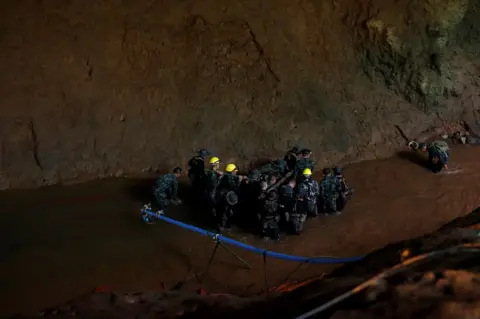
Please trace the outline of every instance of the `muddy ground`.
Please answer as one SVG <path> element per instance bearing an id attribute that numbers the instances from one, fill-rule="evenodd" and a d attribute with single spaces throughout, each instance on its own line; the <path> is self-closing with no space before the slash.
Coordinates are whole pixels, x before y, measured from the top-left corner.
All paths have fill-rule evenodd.
<path id="1" fill-rule="evenodd" d="M 227 161 L 234 161 L 243 168 L 257 158 L 281 155 L 290 143 L 312 148 L 319 163 L 346 162 L 386 157 L 404 142 L 392 125 L 398 124 L 411 136 L 437 122 L 467 119 L 478 123 L 480 73 L 478 0 L 437 0 L 433 1 L 381 0 L 362 2 L 351 0 L 285 0 L 269 1 L 189 0 L 185 1 L 109 0 L 91 4 L 81 0 L 5 0 L 0 3 L 0 97 L 0 188 L 21 187 L 69 182 L 116 175 L 135 174 L 155 168 L 183 164 L 199 147 L 207 147 Z"/>
<path id="2" fill-rule="evenodd" d="M 236 249 L 233 250 L 252 265 L 252 270 L 244 269 L 231 255 L 221 250 L 201 284 L 194 278 L 193 273 L 201 273 L 207 263 L 214 244 L 212 240 L 174 226 L 161 223 L 151 226 L 140 223 L 138 213 L 150 189 L 144 180 L 114 179 L 64 187 L 56 186 L 32 190 L 5 191 L 0 193 L 1 213 L 2 254 L 1 273 L 5 275 L 0 287 L 1 307 L 4 315 L 21 312 L 30 313 L 74 298 L 97 287 L 114 291 L 167 291 L 175 288 L 181 291 L 195 291 L 200 287 L 212 292 L 232 293 L 241 296 L 256 294 L 268 287 L 277 286 L 285 281 L 297 281 L 319 276 L 332 270 L 334 266 L 306 265 L 288 277 L 298 265 L 290 262 L 269 259 L 267 265 L 267 285 L 265 282 L 262 257 Z M 388 160 L 370 161 L 348 166 L 345 170 L 346 177 L 356 190 L 355 197 L 340 217 L 322 217 L 308 221 L 305 232 L 299 237 L 285 236 L 277 243 L 263 241 L 257 234 L 235 229 L 231 236 L 247 243 L 284 253 L 303 256 L 349 256 L 365 254 L 391 243 L 419 236 L 433 231 L 453 219 L 468 213 L 480 205 L 477 164 L 480 148 L 468 146 L 453 147 L 451 169 L 454 174 L 433 175 L 418 164 L 418 158 L 406 152 Z M 187 199 L 185 207 L 175 207 L 167 213 L 178 219 L 202 225 L 202 217 L 190 207 Z"/>

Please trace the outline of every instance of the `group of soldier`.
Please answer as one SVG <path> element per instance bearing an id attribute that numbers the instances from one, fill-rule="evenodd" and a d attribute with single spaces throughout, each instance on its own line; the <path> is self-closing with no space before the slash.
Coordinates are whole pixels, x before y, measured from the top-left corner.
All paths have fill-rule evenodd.
<path id="1" fill-rule="evenodd" d="M 188 175 L 192 188 L 192 198 L 212 219 L 220 232 L 228 231 L 231 227 L 233 221 L 245 222 L 250 225 L 254 222 L 259 225 L 263 236 L 275 239 L 279 238 L 280 229 L 284 228 L 291 233 L 298 234 L 302 232 L 304 223 L 308 216 L 314 217 L 320 214 L 331 215 L 339 215 L 351 197 L 353 190 L 348 186 L 340 168 L 323 168 L 323 178 L 318 182 L 312 176 L 315 166 L 310 150 L 296 147 L 287 152 L 283 159 L 273 160 L 262 166 L 252 170 L 244 175 L 239 173 L 237 166 L 231 162 L 226 165 L 224 171 L 220 170 L 221 161 L 219 157 L 213 156 L 205 149 L 200 150 L 188 163 Z M 163 175 L 159 177 L 154 188 L 154 196 L 159 209 L 157 213 L 162 215 L 169 203 L 181 203 L 177 196 L 178 188 L 178 178 L 182 175 L 182 169 L 177 166 L 172 173 Z M 143 216 L 148 223 L 150 218 Z"/>

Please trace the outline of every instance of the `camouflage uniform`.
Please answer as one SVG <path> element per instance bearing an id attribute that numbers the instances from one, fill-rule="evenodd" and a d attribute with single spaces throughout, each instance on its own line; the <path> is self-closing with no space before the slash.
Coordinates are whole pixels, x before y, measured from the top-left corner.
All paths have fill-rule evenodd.
<path id="1" fill-rule="evenodd" d="M 338 200 L 337 201 L 337 207 L 338 211 L 342 211 L 345 207 L 348 202 L 351 198 L 353 191 L 348 185 L 344 176 L 340 173 L 336 173 L 335 176 L 336 182 L 338 183 L 340 191 Z"/>
<path id="2" fill-rule="evenodd" d="M 267 164 L 264 165 L 257 169 L 255 170 L 263 176 L 273 175 L 277 177 L 282 176 L 283 176 L 288 172 L 288 168 L 286 163 L 285 161 L 281 159 L 276 159 L 278 160 L 271 161 Z"/>
<path id="3" fill-rule="evenodd" d="M 273 239 L 279 239 L 279 225 L 278 227 L 279 218 L 278 211 L 279 207 L 276 195 L 272 196 L 271 197 L 270 193 L 268 198 L 264 200 L 262 214 L 261 218 L 262 222 L 262 233 L 264 237 L 269 237 Z"/>
<path id="4" fill-rule="evenodd" d="M 230 220 L 233 215 L 233 208 L 238 202 L 238 193 L 241 182 L 240 177 L 237 175 L 229 173 L 225 173 L 220 179 L 217 188 L 215 198 L 215 206 L 217 221 L 220 231 L 224 228 L 230 228 Z M 233 195 L 237 196 L 236 200 L 237 201 L 233 202 L 229 199 L 235 196 Z"/>
<path id="5" fill-rule="evenodd" d="M 284 216 L 285 220 L 291 229 L 294 234 L 300 234 L 303 228 L 303 225 L 305 221 L 307 216 L 306 212 L 301 211 L 297 212 L 296 205 L 297 204 L 295 190 L 291 186 L 287 185 L 283 185 L 280 189 L 280 200 L 281 210 Z"/>
<path id="6" fill-rule="evenodd" d="M 174 174 L 166 174 L 161 176 L 157 179 L 155 188 L 154 193 L 155 198 L 159 206 L 160 210 L 164 210 L 168 205 L 171 199 L 175 199 L 177 195 L 178 187 L 178 183 L 177 178 Z"/>
<path id="7" fill-rule="evenodd" d="M 300 200 L 297 204 L 297 209 L 300 208 L 299 213 L 303 214 L 307 214 L 315 216 L 318 214 L 317 207 L 317 200 L 319 193 L 319 186 L 317 182 L 311 178 L 304 178 L 297 186 L 297 195 Z"/>
<path id="8" fill-rule="evenodd" d="M 429 156 L 429 163 L 433 172 L 439 172 L 443 169 L 444 165 L 448 164 L 450 156 L 450 152 L 449 154 L 450 149 L 446 141 L 438 140 L 431 143 L 427 148 Z M 436 157 L 439 159 L 437 164 L 434 164 L 432 160 Z"/>
<path id="9" fill-rule="evenodd" d="M 314 161 L 309 158 L 302 158 L 298 160 L 297 159 L 295 170 L 296 176 L 301 176 L 303 171 L 308 168 L 312 171 L 314 170 L 315 166 L 315 165 Z"/>
<path id="10" fill-rule="evenodd" d="M 322 200 L 322 211 L 325 213 L 337 213 L 337 201 L 340 195 L 341 187 L 339 182 L 334 176 L 328 175 L 322 179 L 319 185 L 320 189 L 320 196 Z"/>
<path id="11" fill-rule="evenodd" d="M 205 196 L 207 204 L 208 209 L 212 212 L 214 211 L 215 207 L 215 202 L 216 190 L 221 177 L 220 173 L 214 170 L 205 170 Z"/>

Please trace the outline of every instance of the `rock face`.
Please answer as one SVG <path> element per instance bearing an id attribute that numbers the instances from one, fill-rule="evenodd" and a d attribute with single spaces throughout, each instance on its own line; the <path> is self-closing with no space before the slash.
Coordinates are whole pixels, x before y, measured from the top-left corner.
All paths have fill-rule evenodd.
<path id="1" fill-rule="evenodd" d="M 423 1 L 389 0 L 362 2 L 350 0 L 315 1 L 311 0 L 241 1 L 209 0 L 126 1 L 108 0 L 92 3 L 78 0 L 10 1 L 0 3 L 1 94 L 0 123 L 0 188 L 32 186 L 82 179 L 141 172 L 147 167 L 165 167 L 185 162 L 197 148 L 206 147 L 219 154 L 224 161 L 233 161 L 244 168 L 254 158 L 281 155 L 290 143 L 310 147 L 321 164 L 340 161 L 346 162 L 390 155 L 403 141 L 394 128 L 394 124 L 401 126 L 407 134 L 416 134 L 436 121 L 477 120 L 480 97 L 480 25 L 478 0 L 437 0 Z"/>

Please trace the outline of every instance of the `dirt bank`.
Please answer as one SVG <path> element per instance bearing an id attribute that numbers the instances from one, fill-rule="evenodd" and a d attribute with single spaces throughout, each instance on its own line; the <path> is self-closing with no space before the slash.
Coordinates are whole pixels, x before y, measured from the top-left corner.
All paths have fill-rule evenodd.
<path id="1" fill-rule="evenodd" d="M 150 291 L 169 290 L 175 287 L 187 291 L 201 287 L 213 292 L 224 292 L 242 295 L 250 295 L 279 284 L 286 280 L 302 280 L 332 271 L 333 266 L 305 265 L 290 275 L 298 264 L 272 259 L 267 259 L 267 283 L 265 279 L 262 256 L 235 249 L 236 253 L 252 265 L 252 270 L 245 269 L 227 252 L 220 250 L 200 286 L 193 274 L 202 274 L 214 246 L 213 240 L 162 222 L 150 227 L 140 222 L 138 213 L 150 188 L 143 181 L 124 179 L 112 179 L 65 187 L 55 186 L 32 190 L 8 190 L 0 193 L 0 251 L 1 255 L 0 272 L 5 275 L 0 284 L 0 317 L 19 312 L 31 312 L 72 299 L 96 287 L 107 287 L 114 291 Z M 243 242 L 282 253 L 304 256 L 353 256 L 367 253 L 391 243 L 429 233 L 456 217 L 466 214 L 479 206 L 479 174 L 477 166 L 480 149 L 468 146 L 453 147 L 451 170 L 460 169 L 456 174 L 435 175 L 418 166 L 413 157 L 398 157 L 386 160 L 359 163 L 347 167 L 344 172 L 350 183 L 356 190 L 355 196 L 341 217 L 321 217 L 307 222 L 305 232 L 300 236 L 283 236 L 279 243 L 265 242 L 257 234 L 235 229 L 230 236 Z M 167 211 L 169 216 L 201 226 L 203 218 L 186 202 L 186 206 Z"/>
<path id="2" fill-rule="evenodd" d="M 384 279 L 375 281 L 363 290 L 356 288 L 357 293 L 337 303 L 312 318 L 332 318 L 336 319 L 351 318 L 418 318 L 420 315 L 427 318 L 478 318 L 479 278 L 480 274 L 478 262 L 480 245 L 478 241 L 480 233 L 480 208 L 463 218 L 459 218 L 455 222 L 447 224 L 438 231 L 424 236 L 390 245 L 368 255 L 365 260 L 341 267 L 330 275 L 278 296 L 242 298 L 223 294 L 189 294 L 176 291 L 149 293 L 128 293 L 97 292 L 88 294 L 65 304 L 42 312 L 41 317 L 54 318 L 63 315 L 82 317 L 114 318 L 151 318 L 152 316 L 164 318 L 238 318 L 272 316 L 278 318 L 293 318 L 330 301 L 383 272 Z M 443 255 L 439 252 L 447 249 L 449 253 Z M 422 261 L 413 262 L 415 258 Z"/>
<path id="3" fill-rule="evenodd" d="M 382 157 L 403 142 L 392 126 L 398 123 L 409 135 L 419 132 L 435 121 L 467 118 L 476 122 L 479 105 L 479 19 L 475 17 L 480 2 L 463 0 L 422 2 L 379 0 L 362 3 L 350 0 L 314 1 L 309 0 L 243 1 L 214 0 L 196 1 L 131 1 L 109 0 L 91 4 L 81 0 L 61 1 L 5 0 L 0 5 L 0 48 L 2 55 L 0 62 L 0 188 L 29 186 L 140 172 L 153 167 L 184 163 L 195 149 L 206 146 L 227 159 L 243 165 L 256 157 L 281 154 L 290 142 L 312 147 L 319 162 L 352 161 Z"/>

